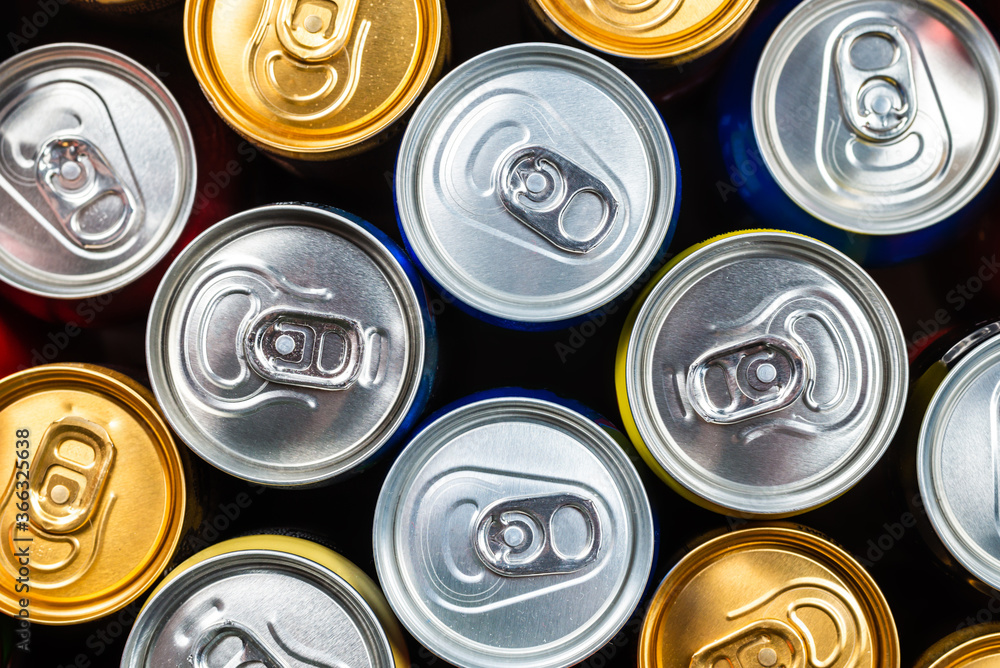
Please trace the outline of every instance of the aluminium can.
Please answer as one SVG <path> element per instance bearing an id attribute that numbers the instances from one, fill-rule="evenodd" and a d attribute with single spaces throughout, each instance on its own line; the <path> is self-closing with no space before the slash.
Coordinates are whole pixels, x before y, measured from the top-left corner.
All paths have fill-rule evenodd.
<path id="1" fill-rule="evenodd" d="M 306 539 L 280 535 L 254 535 L 228 540 L 200 552 L 174 569 L 152 594 L 140 613 L 125 645 L 121 668 L 159 668 L 163 666 L 259 666 L 269 668 L 284 666 L 350 666 L 354 668 L 410 668 L 403 633 L 378 587 L 361 569 L 334 551 Z"/>
<path id="2" fill-rule="evenodd" d="M 933 531 L 924 534 L 931 548 L 955 573 L 974 586 L 991 593 L 1000 590 L 1000 531 L 997 524 L 996 506 L 1000 481 L 996 465 L 1000 438 L 1000 323 L 991 323 L 981 327 L 957 342 L 929 367 L 914 385 L 908 419 L 919 426 L 916 437 L 915 470 L 922 512 Z"/>
<path id="3" fill-rule="evenodd" d="M 802 232 L 831 243 L 864 264 L 887 264 L 917 257 L 952 239 L 980 205 L 1000 161 L 1000 52 L 993 37 L 976 16 L 957 0 L 810 0 L 800 4 L 774 28 L 789 3 L 774 9 L 736 50 L 729 75 L 723 82 L 719 134 L 731 182 L 720 182 L 720 192 L 725 198 L 738 191 L 760 220 L 771 226 Z"/>
<path id="4" fill-rule="evenodd" d="M 148 302 L 132 288 L 176 246 L 188 222 L 196 192 L 196 163 L 192 136 L 182 111 L 169 91 L 145 68 L 120 53 L 92 45 L 61 43 L 28 50 L 0 64 L 0 273 L 7 297 L 38 315 L 72 313 L 82 300 L 97 298 L 112 299 L 139 310 Z"/>
<path id="5" fill-rule="evenodd" d="M 217 223 L 191 243 L 170 267 L 155 296 L 147 328 L 147 361 L 151 384 L 168 420 L 184 443 L 209 463 L 235 476 L 265 485 L 299 487 L 325 483 L 363 468 L 392 447 L 415 424 L 429 396 L 437 359 L 435 331 L 420 279 L 405 255 L 387 236 L 365 222 L 337 210 L 302 204 L 280 204 L 252 209 Z"/>
<path id="6" fill-rule="evenodd" d="M 685 497 L 716 512 L 749 517 L 786 517 L 821 506 L 847 491 L 871 469 L 886 450 L 902 418 L 908 378 L 907 358 L 901 328 L 890 304 L 875 282 L 854 262 L 826 244 L 801 235 L 778 231 L 748 231 L 715 238 L 681 253 L 651 281 L 628 315 L 619 343 L 616 362 L 617 396 L 626 430 L 645 461 L 657 475 Z"/>
<path id="7" fill-rule="evenodd" d="M 203 91 L 222 118 L 242 136 L 279 159 L 299 161 L 325 161 L 354 155 L 384 142 L 412 106 L 439 77 L 450 49 L 448 19 L 442 0 L 346 0 L 336 3 L 307 0 L 250 0 L 236 3 L 223 0 L 188 0 L 185 10 L 184 29 L 189 60 Z"/>
<path id="8" fill-rule="evenodd" d="M 913 668 L 985 668 L 1000 664 L 1000 627 L 996 624 L 983 624 L 962 629 L 948 636 L 929 648 L 917 661 Z"/>
<path id="9" fill-rule="evenodd" d="M 599 423 L 559 403 L 533 395 L 480 394 L 443 411 L 419 430 L 395 462 L 381 490 L 374 517 L 374 550 L 376 567 L 386 596 L 402 623 L 419 642 L 445 661 L 466 668 L 554 668 L 574 665 L 604 646 L 628 620 L 646 588 L 655 549 L 653 518 L 640 478 L 623 450 Z"/>
<path id="10" fill-rule="evenodd" d="M 689 553 L 668 573 L 655 594 L 644 621 L 640 637 L 638 668 L 717 668 L 721 666 L 761 667 L 900 668 L 900 648 L 895 622 L 886 601 L 873 579 L 850 555 L 811 529 L 792 525 L 755 527 L 731 532 L 704 542 Z"/>
<path id="11" fill-rule="evenodd" d="M 655 0 L 638 3 L 622 0 L 524 0 L 535 18 L 551 37 L 598 52 L 624 70 L 646 90 L 658 104 L 703 82 L 719 65 L 726 50 L 748 21 L 757 5 L 757 0 L 712 0 L 708 2 L 679 2 L 675 0 Z"/>
<path id="12" fill-rule="evenodd" d="M 196 503 L 180 452 L 150 392 L 123 374 L 91 365 L 57 364 L 36 367 L 0 380 L 0 426 L 3 460 L 11 463 L 0 510 L 0 528 L 5 538 L 0 544 L 0 611 L 17 618 L 25 608 L 30 622 L 51 625 L 77 624 L 115 613 L 142 595 L 158 578 L 173 559 L 182 534 L 193 519 Z"/>
<path id="13" fill-rule="evenodd" d="M 469 60 L 445 77 L 419 106 L 404 135 L 397 164 L 395 188 L 397 214 L 405 245 L 431 282 L 467 312 L 493 324 L 516 329 L 555 329 L 567 326 L 618 298 L 649 266 L 663 259 L 678 216 L 680 178 L 674 145 L 657 110 L 642 91 L 619 70 L 598 57 L 572 47 L 526 43 L 498 48 Z"/>

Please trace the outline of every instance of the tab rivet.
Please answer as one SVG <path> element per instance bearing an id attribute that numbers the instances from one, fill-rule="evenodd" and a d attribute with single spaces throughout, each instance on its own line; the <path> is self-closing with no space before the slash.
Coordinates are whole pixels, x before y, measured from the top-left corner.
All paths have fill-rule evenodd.
<path id="1" fill-rule="evenodd" d="M 761 666 L 768 668 L 775 665 L 777 661 L 777 653 L 773 648 L 767 647 L 760 650 L 758 654 L 757 659 Z"/>
<path id="2" fill-rule="evenodd" d="M 764 363 L 759 365 L 756 371 L 757 378 L 764 383 L 771 383 L 777 378 L 777 370 L 771 363 Z"/>
<path id="3" fill-rule="evenodd" d="M 547 181 L 544 175 L 538 172 L 528 174 L 525 180 L 525 184 L 528 190 L 533 193 L 539 193 L 546 189 Z"/>
<path id="4" fill-rule="evenodd" d="M 323 21 L 318 15 L 310 15 L 304 19 L 304 28 L 310 33 L 317 33 L 323 28 Z"/>
<path id="5" fill-rule="evenodd" d="M 293 338 L 287 334 L 283 334 L 276 339 L 274 343 L 277 352 L 282 355 L 287 355 L 293 352 L 295 348 L 295 343 Z"/>
<path id="6" fill-rule="evenodd" d="M 57 485 L 51 489 L 49 497 L 55 503 L 59 505 L 63 505 L 69 500 L 70 494 L 68 488 L 63 485 Z"/>
<path id="7" fill-rule="evenodd" d="M 503 533 L 503 540 L 509 547 L 516 548 L 523 544 L 526 538 L 525 532 L 519 526 L 508 526 Z"/>
<path id="8" fill-rule="evenodd" d="M 83 171 L 79 163 L 74 160 L 71 160 L 63 163 L 60 168 L 60 175 L 63 180 L 69 182 L 73 182 L 80 178 Z"/>

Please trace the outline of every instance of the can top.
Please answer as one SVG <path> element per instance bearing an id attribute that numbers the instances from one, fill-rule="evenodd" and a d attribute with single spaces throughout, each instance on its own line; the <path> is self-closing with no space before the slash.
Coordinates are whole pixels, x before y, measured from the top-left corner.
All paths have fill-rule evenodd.
<path id="1" fill-rule="evenodd" d="M 648 0 L 641 2 L 622 0 L 535 0 L 547 17 L 565 32 L 590 47 L 618 57 L 648 60 L 685 60 L 693 58 L 719 45 L 735 34 L 747 20 L 757 4 L 757 0 Z"/>
<path id="2" fill-rule="evenodd" d="M 114 291 L 136 280 L 160 261 L 175 244 L 187 222 L 195 197 L 196 165 L 193 141 L 188 125 L 173 97 L 148 70 L 120 53 L 92 45 L 67 43 L 36 47 L 0 63 L 0 217 L 0 279 L 24 291 L 48 297 L 68 299 L 90 297 Z"/>
<path id="3" fill-rule="evenodd" d="M 1000 446 L 1000 336 L 993 336 L 971 351 L 953 367 L 933 396 L 924 416 L 918 442 L 917 461 L 918 480 L 924 507 L 937 534 L 951 554 L 976 577 L 996 589 L 1000 589 L 1000 530 L 997 523 L 996 503 L 1000 489 L 1000 471 L 995 467 Z"/>
<path id="4" fill-rule="evenodd" d="M 834 499 L 852 486 L 882 457 L 900 421 L 906 393 L 908 370 L 902 330 L 888 301 L 873 280 L 844 254 L 810 238 L 786 232 L 760 231 L 733 234 L 706 244 L 685 256 L 654 285 L 640 307 L 628 342 L 624 382 L 633 420 L 650 455 L 676 483 L 714 506 L 744 514 L 777 517 L 802 512 Z"/>
<path id="5" fill-rule="evenodd" d="M 528 397 L 500 397 L 476 401 L 446 413 L 419 432 L 395 462 L 380 493 L 374 519 L 374 549 L 379 578 L 397 615 L 418 641 L 447 661 L 460 666 L 553 668 L 573 665 L 600 648 L 614 636 L 636 608 L 649 576 L 654 550 L 653 521 L 649 504 L 636 470 L 614 439 L 594 422 L 559 404 Z"/>
<path id="6" fill-rule="evenodd" d="M 995 623 L 988 623 L 964 628 L 946 637 L 927 650 L 916 662 L 915 668 L 991 668 L 1000 664 L 1000 627 Z"/>
<path id="7" fill-rule="evenodd" d="M 14 590 L 23 548 L 29 549 L 31 621 L 55 625 L 81 623 L 115 612 L 137 598 L 155 581 L 171 559 L 180 538 L 186 507 L 186 486 L 180 455 L 150 393 L 127 377 L 97 366 L 58 364 L 38 367 L 0 379 L 0 433 L 6 434 L 0 452 L 13 465 L 0 511 L 3 538 L 0 563 L 5 575 L 0 586 L 0 611 L 16 617 L 24 594 Z M 26 487 L 18 472 L 26 469 L 18 462 L 29 461 L 30 479 Z"/>
<path id="8" fill-rule="evenodd" d="M 985 187 L 1000 161 L 1000 52 L 991 34 L 974 14 L 957 0 L 811 0 L 800 4 L 773 33 L 759 62 L 752 98 L 753 127 L 765 164 L 786 194 L 809 214 L 841 229 L 862 234 L 888 235 L 920 230 L 955 214 Z"/>
<path id="9" fill-rule="evenodd" d="M 847 553 L 804 527 L 774 527 L 746 529 L 725 534 L 700 545 L 684 557 L 668 574 L 654 596 L 641 631 L 638 662 L 639 668 L 712 668 L 720 666 L 786 667 L 825 666 L 832 668 L 899 668 L 900 652 L 896 627 L 888 604 L 869 574 Z"/>
<path id="10" fill-rule="evenodd" d="M 418 295 L 403 267 L 389 249 L 361 225 L 339 213 L 311 206 L 284 204 L 251 209 L 216 224 L 188 246 L 169 269 L 154 298 L 147 333 L 147 358 L 152 387 L 171 425 L 185 443 L 208 462 L 240 478 L 271 485 L 305 485 L 323 482 L 367 461 L 390 440 L 414 403 L 423 376 L 427 333 Z"/>
<path id="11" fill-rule="evenodd" d="M 361 143 L 380 133 L 407 111 L 430 81 L 446 43 L 446 20 L 441 0 L 345 0 L 335 3 L 328 0 L 192 0 L 186 4 L 184 28 L 189 59 L 201 87 L 224 120 L 254 142 L 293 159 L 322 159 L 332 152 Z"/>
<path id="12" fill-rule="evenodd" d="M 254 536 L 225 542 L 199 553 L 178 567 L 152 595 L 136 621 L 123 653 L 122 668 L 138 668 L 191 665 L 197 667 L 241 665 L 275 668 L 282 666 L 348 666 L 360 668 L 392 668 L 396 666 L 392 644 L 371 604 L 355 585 L 378 592 L 374 584 L 346 559 L 309 541 L 283 536 Z"/>
<path id="13" fill-rule="evenodd" d="M 584 314 L 608 302 L 628 288 L 657 256 L 672 233 L 678 183 L 673 145 L 660 116 L 643 92 L 623 73 L 596 56 L 570 47 L 548 44 L 517 44 L 484 53 L 456 68 L 437 85 L 417 109 L 402 142 L 396 173 L 397 208 L 402 228 L 415 255 L 434 280 L 466 304 L 501 319 L 525 322 L 553 322 Z"/>

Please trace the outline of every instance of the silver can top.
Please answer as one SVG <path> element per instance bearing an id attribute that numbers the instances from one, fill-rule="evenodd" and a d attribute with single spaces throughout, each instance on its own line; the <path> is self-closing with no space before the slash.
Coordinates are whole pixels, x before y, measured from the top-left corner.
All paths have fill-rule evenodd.
<path id="1" fill-rule="evenodd" d="M 163 666 L 189 666 L 199 668 L 250 666 L 265 668 L 305 668 L 309 666 L 350 666 L 354 668 L 394 668 L 391 644 L 376 615 L 362 595 L 337 574 L 311 560 L 288 552 L 265 550 L 243 550 L 212 557 L 198 563 L 178 575 L 150 598 L 136 621 L 123 653 L 122 668 L 157 668 Z"/>
<path id="2" fill-rule="evenodd" d="M 673 146 L 658 112 L 642 91 L 620 71 L 599 58 L 573 48 L 548 44 L 518 44 L 489 51 L 459 66 L 430 92 L 412 118 L 401 145 L 396 178 L 396 197 L 401 224 L 418 260 L 438 284 L 475 309 L 499 318 L 527 322 L 552 322 L 584 314 L 609 302 L 632 284 L 655 258 L 671 231 L 677 184 Z"/>
<path id="3" fill-rule="evenodd" d="M 811 215 L 837 227 L 862 234 L 891 235 L 922 229 L 955 214 L 982 190 L 1000 162 L 1000 53 L 992 36 L 975 15 L 957 0 L 810 0 L 799 5 L 774 32 L 760 59 L 753 92 L 752 113 L 754 131 L 766 166 L 788 196 Z"/>
<path id="4" fill-rule="evenodd" d="M 394 255 L 363 227 L 334 212 L 305 205 L 273 205 L 243 212 L 214 225 L 185 249 L 169 269 L 154 298 L 147 331 L 147 358 L 152 387 L 168 421 L 185 443 L 210 463 L 236 476 L 264 484 L 301 486 L 323 482 L 361 464 L 388 442 L 414 402 L 425 368 L 427 334 L 417 294 Z"/>
<path id="5" fill-rule="evenodd" d="M 843 254 L 811 238 L 782 232 L 745 232 L 725 237 L 703 246 L 683 259 L 654 286 L 639 311 L 627 346 L 626 393 L 635 424 L 652 457 L 677 483 L 721 509 L 762 516 L 790 515 L 827 503 L 854 485 L 882 456 L 899 424 L 906 394 L 908 367 L 902 331 L 890 304 L 872 279 Z"/>
<path id="6" fill-rule="evenodd" d="M 953 367 L 935 393 L 925 413 L 918 441 L 917 464 L 918 481 L 924 507 L 937 534 L 951 554 L 972 574 L 995 589 L 1000 589 L 1000 521 L 997 502 L 1000 495 L 1000 410 L 1000 336 L 996 336 L 996 326 L 988 329 L 993 336 L 977 346 Z"/>
<path id="7" fill-rule="evenodd" d="M 637 605 L 650 573 L 654 546 L 652 513 L 640 480 L 626 454 L 608 433 L 579 413 L 540 398 L 485 398 L 448 412 L 421 431 L 397 459 L 380 493 L 374 520 L 374 553 L 380 581 L 397 616 L 420 643 L 447 661 L 466 668 L 511 667 L 555 668 L 573 665 L 600 648 L 617 633 Z"/>
<path id="8" fill-rule="evenodd" d="M 121 54 L 99 47 L 81 44 L 54 44 L 25 51 L 0 65 L 0 279 L 26 292 L 54 298 L 84 298 L 116 290 L 136 280 L 163 258 L 179 238 L 192 209 L 196 184 L 196 163 L 191 132 L 174 98 L 148 70 Z"/>

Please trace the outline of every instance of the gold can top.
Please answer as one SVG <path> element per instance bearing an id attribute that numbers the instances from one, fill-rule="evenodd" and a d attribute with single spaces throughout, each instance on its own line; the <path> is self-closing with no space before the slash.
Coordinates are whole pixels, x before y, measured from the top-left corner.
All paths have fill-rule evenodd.
<path id="1" fill-rule="evenodd" d="M 661 61 L 677 64 L 699 57 L 725 42 L 742 28 L 759 0 L 529 0 L 559 29 L 593 49 L 624 58 Z"/>
<path id="2" fill-rule="evenodd" d="M 639 668 L 714 668 L 738 666 L 745 668 L 805 668 L 818 665 L 827 668 L 898 668 L 900 660 L 897 631 L 889 608 L 873 579 L 847 553 L 803 527 L 754 527 L 722 535 L 695 548 L 670 571 L 653 598 L 640 635 Z"/>
<path id="3" fill-rule="evenodd" d="M 439 70 L 439 55 L 443 53 L 446 17 L 440 0 L 203 0 L 188 0 L 185 11 L 185 37 L 189 58 L 198 81 L 216 110 L 231 126 L 248 139 L 280 155 L 295 159 L 322 160 L 375 138 L 410 108 Z"/>
<path id="4" fill-rule="evenodd" d="M 915 668 L 1000 668 L 1000 624 L 988 624 L 966 628 L 950 635 L 933 646 L 917 661 Z"/>
<path id="5" fill-rule="evenodd" d="M 184 474 L 179 452 L 150 392 L 120 373 L 90 365 L 56 364 L 37 367 L 0 379 L 0 458 L 9 472 L 0 509 L 0 566 L 6 575 L 0 582 L 0 610 L 11 616 L 27 616 L 31 622 L 57 625 L 84 622 L 115 612 L 137 598 L 158 578 L 174 554 L 182 529 L 187 500 Z"/>

